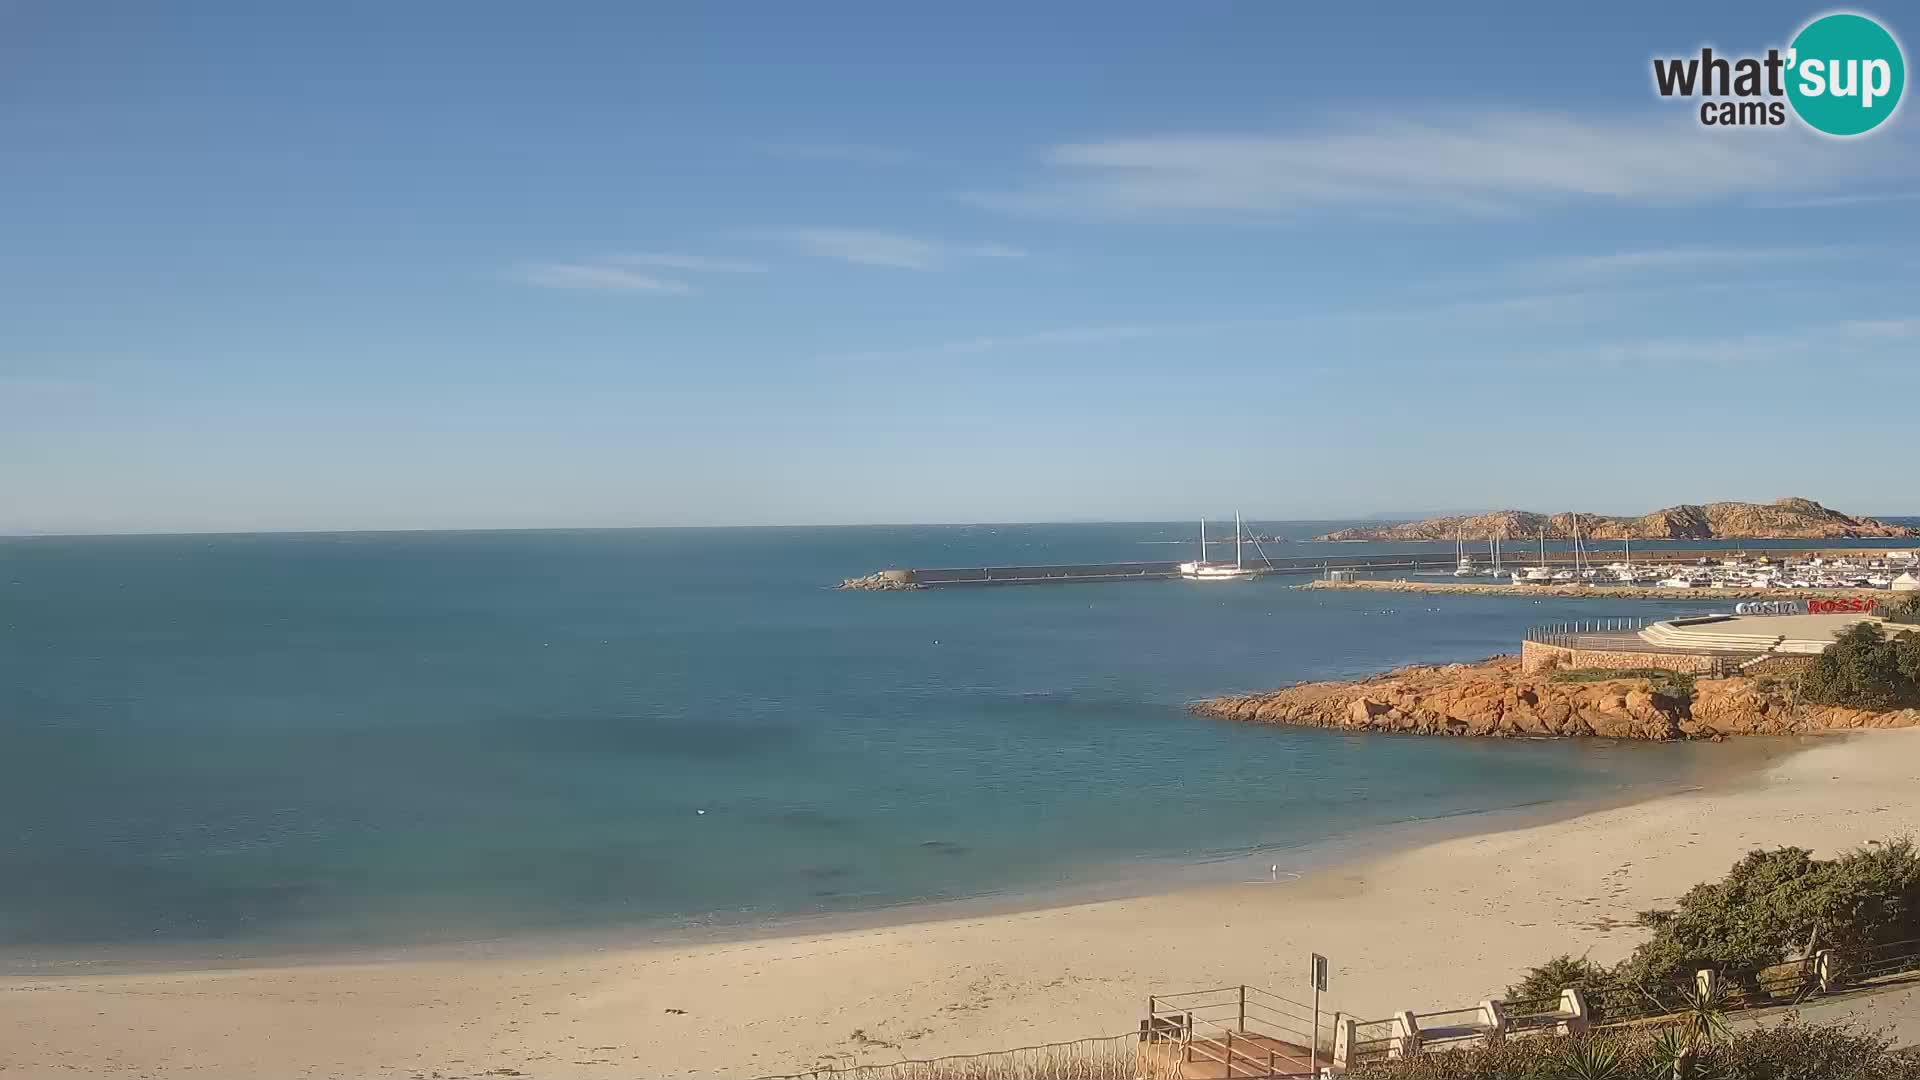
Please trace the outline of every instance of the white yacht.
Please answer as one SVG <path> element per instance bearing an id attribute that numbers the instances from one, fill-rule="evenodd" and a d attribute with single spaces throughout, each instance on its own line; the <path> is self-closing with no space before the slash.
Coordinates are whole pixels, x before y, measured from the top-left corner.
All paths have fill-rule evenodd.
<path id="1" fill-rule="evenodd" d="M 1458 532 L 1456 542 L 1457 566 L 1453 576 L 1460 577 L 1467 577 L 1476 576 L 1479 572 L 1476 568 L 1472 558 L 1468 553 L 1464 536 L 1464 528 Z"/>
<path id="2" fill-rule="evenodd" d="M 1540 564 L 1513 573 L 1513 581 L 1517 584 L 1552 584 L 1555 575 L 1546 564 L 1544 549 L 1544 530 L 1540 535 Z"/>
<path id="3" fill-rule="evenodd" d="M 1257 576 L 1257 571 L 1244 566 L 1242 555 L 1244 532 L 1238 512 L 1236 512 L 1235 560 L 1233 564 L 1215 563 L 1208 561 L 1204 518 L 1200 523 L 1200 536 L 1201 558 L 1196 561 L 1184 562 L 1179 565 L 1180 576 L 1186 580 L 1209 581 L 1244 580 Z"/>

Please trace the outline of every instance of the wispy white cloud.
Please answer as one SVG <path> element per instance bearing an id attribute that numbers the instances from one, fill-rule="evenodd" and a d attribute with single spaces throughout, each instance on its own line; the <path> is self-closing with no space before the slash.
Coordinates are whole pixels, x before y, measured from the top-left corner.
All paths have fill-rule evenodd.
<path id="1" fill-rule="evenodd" d="M 1860 338 L 1897 338 L 1920 337 L 1920 318 L 1852 320 L 1840 324 L 1841 331 L 1849 337 Z"/>
<path id="2" fill-rule="evenodd" d="M 960 259 L 973 258 L 1011 259 L 1026 257 L 1026 251 L 999 244 L 951 245 L 903 233 L 875 229 L 802 227 L 778 230 L 773 235 L 776 240 L 806 255 L 872 266 L 920 270 L 930 270 Z"/>
<path id="3" fill-rule="evenodd" d="M 1591 307 L 1596 295 L 1590 291 L 1559 293 L 1542 293 L 1483 300 L 1452 301 L 1428 304 L 1406 303 L 1385 306 L 1206 320 L 1177 320 L 1052 328 L 1037 331 L 976 337 L 847 353 L 831 358 L 838 361 L 905 360 L 980 354 L 1055 346 L 1068 347 L 1130 340 L 1188 338 L 1239 331 L 1275 331 L 1309 324 L 1415 322 L 1483 321 L 1489 317 L 1520 318 L 1576 314 Z"/>
<path id="4" fill-rule="evenodd" d="M 1056 345 L 1064 346 L 1137 339 L 1200 334 L 1237 325 L 1232 322 L 1171 322 L 1156 324 L 1114 325 L 1057 328 L 1033 332 L 980 337 L 843 354 L 833 359 L 841 361 L 853 361 L 883 359 L 892 360 L 978 354 Z"/>
<path id="5" fill-rule="evenodd" d="M 1010 211 L 1094 218 L 1218 217 L 1281 220 L 1328 207 L 1496 216 L 1574 201 L 1685 205 L 1739 196 L 1822 191 L 1841 183 L 1902 174 L 1916 162 L 1912 144 L 1888 137 L 1845 144 L 1789 129 L 1710 130 L 1688 120 L 1597 120 L 1579 115 L 1462 109 L 1421 120 L 1349 116 L 1309 129 L 1277 133 L 1176 133 L 1100 139 L 1054 146 L 1043 155 L 1040 175 L 1013 189 L 962 196 L 979 204 Z"/>
<path id="6" fill-rule="evenodd" d="M 525 264 L 519 268 L 517 276 L 526 283 L 545 288 L 686 295 L 694 292 L 693 287 L 679 277 L 669 277 L 653 272 L 657 270 L 677 271 L 682 274 L 733 274 L 766 272 L 769 268 L 762 263 L 736 258 L 661 252 L 631 252 L 606 255 L 586 259 Z"/>
<path id="7" fill-rule="evenodd" d="M 612 254 L 601 261 L 629 267 L 653 267 L 699 273 L 764 273 L 769 269 L 765 264 L 743 259 L 696 255 L 650 252 Z"/>
<path id="8" fill-rule="evenodd" d="M 683 282 L 604 263 L 563 262 L 530 264 L 520 268 L 519 277 L 526 283 L 545 288 L 683 295 L 692 293 L 692 288 Z"/>
<path id="9" fill-rule="evenodd" d="M 1858 253 L 1859 248 L 1841 245 L 1792 247 L 1719 247 L 1693 246 L 1554 256 L 1528 260 L 1516 265 L 1513 271 L 1537 279 L 1541 274 L 1562 278 L 1610 277 L 1640 273 L 1745 265 L 1754 266 L 1836 258 Z"/>
<path id="10" fill-rule="evenodd" d="M 1788 332 L 1744 334 L 1704 338 L 1662 338 L 1608 342 L 1557 350 L 1553 359 L 1654 371 L 1682 368 L 1714 367 L 1743 372 L 1762 367 L 1812 364 L 1843 365 L 1856 372 L 1876 359 L 1888 360 L 1904 370 L 1908 346 L 1901 345 L 1889 353 L 1884 342 L 1920 334 L 1920 317 L 1871 320 L 1851 320 L 1799 328 Z"/>
<path id="11" fill-rule="evenodd" d="M 1770 200 L 1757 204 L 1764 208 L 1777 209 L 1844 207 L 1920 200 L 1920 190 L 1845 193 L 1813 196 L 1799 198 Z"/>
<path id="12" fill-rule="evenodd" d="M 761 141 L 755 145 L 761 152 L 774 157 L 801 160 L 835 161 L 872 166 L 897 166 L 917 160 L 918 155 L 912 151 L 897 147 L 854 141 L 806 138 L 785 138 Z"/>

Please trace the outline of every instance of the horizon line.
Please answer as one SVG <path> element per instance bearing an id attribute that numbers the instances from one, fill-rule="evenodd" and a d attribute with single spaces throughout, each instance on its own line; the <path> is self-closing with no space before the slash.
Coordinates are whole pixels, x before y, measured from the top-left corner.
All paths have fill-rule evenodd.
<path id="1" fill-rule="evenodd" d="M 1184 524 L 1196 518 L 1129 519 L 1013 520 L 888 522 L 635 525 L 570 525 L 359 528 L 348 527 L 175 530 L 0 532 L 0 541 L 54 539 L 191 537 L 389 535 L 445 533 L 497 533 L 839 529 L 882 528 L 957 528 L 1031 526 L 1152 525 Z M 1309 524 L 1357 522 L 1385 525 L 1417 522 L 1434 517 L 1455 517 L 1507 512 L 1502 510 L 1403 517 L 1383 514 L 1351 516 L 1243 519 L 1243 524 Z M 1920 519 L 1920 513 L 1866 513 L 1847 516 L 1881 520 Z M 1899 539 L 1888 537 L 1831 538 L 1835 539 L 1878 540 Z M 1763 537 L 1729 537 L 1708 539 L 1770 539 Z"/>

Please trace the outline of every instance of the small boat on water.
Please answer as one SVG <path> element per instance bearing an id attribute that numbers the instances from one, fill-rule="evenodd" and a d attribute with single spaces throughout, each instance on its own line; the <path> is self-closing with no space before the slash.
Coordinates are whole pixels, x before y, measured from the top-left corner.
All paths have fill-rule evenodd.
<path id="1" fill-rule="evenodd" d="M 1209 562 L 1204 518 L 1200 523 L 1200 536 L 1201 558 L 1196 561 L 1183 562 L 1179 566 L 1179 572 L 1182 579 L 1198 581 L 1216 581 L 1245 580 L 1258 576 L 1257 570 L 1244 567 L 1242 552 L 1244 533 L 1238 512 L 1236 512 L 1235 562 L 1231 565 Z"/>

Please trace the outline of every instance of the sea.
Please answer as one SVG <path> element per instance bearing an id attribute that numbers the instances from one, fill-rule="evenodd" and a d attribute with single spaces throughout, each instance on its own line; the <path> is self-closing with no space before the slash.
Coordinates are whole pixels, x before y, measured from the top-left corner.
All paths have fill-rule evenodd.
<path id="1" fill-rule="evenodd" d="M 1687 786 L 1739 751 L 1720 746 L 1410 738 L 1246 725 L 1196 718 L 1184 706 L 1199 697 L 1510 651 L 1530 623 L 1698 611 L 1702 603 L 1300 590 L 1298 577 L 1211 584 L 1151 581 L 872 593 L 833 590 L 840 579 L 881 568 L 1190 558 L 1194 524 L 1112 524 L 46 537 L 0 539 L 0 965 L 35 969 L 163 952 L 228 957 L 572 935 L 741 932 L 808 918 L 914 912 L 936 904 L 1037 902 L 1073 889 L 1160 889 L 1189 881 L 1305 873 L 1330 851 L 1367 852 L 1423 822 L 1467 823 Z M 1313 543 L 1307 538 L 1342 523 L 1249 523 L 1276 557 L 1416 547 Z"/>

